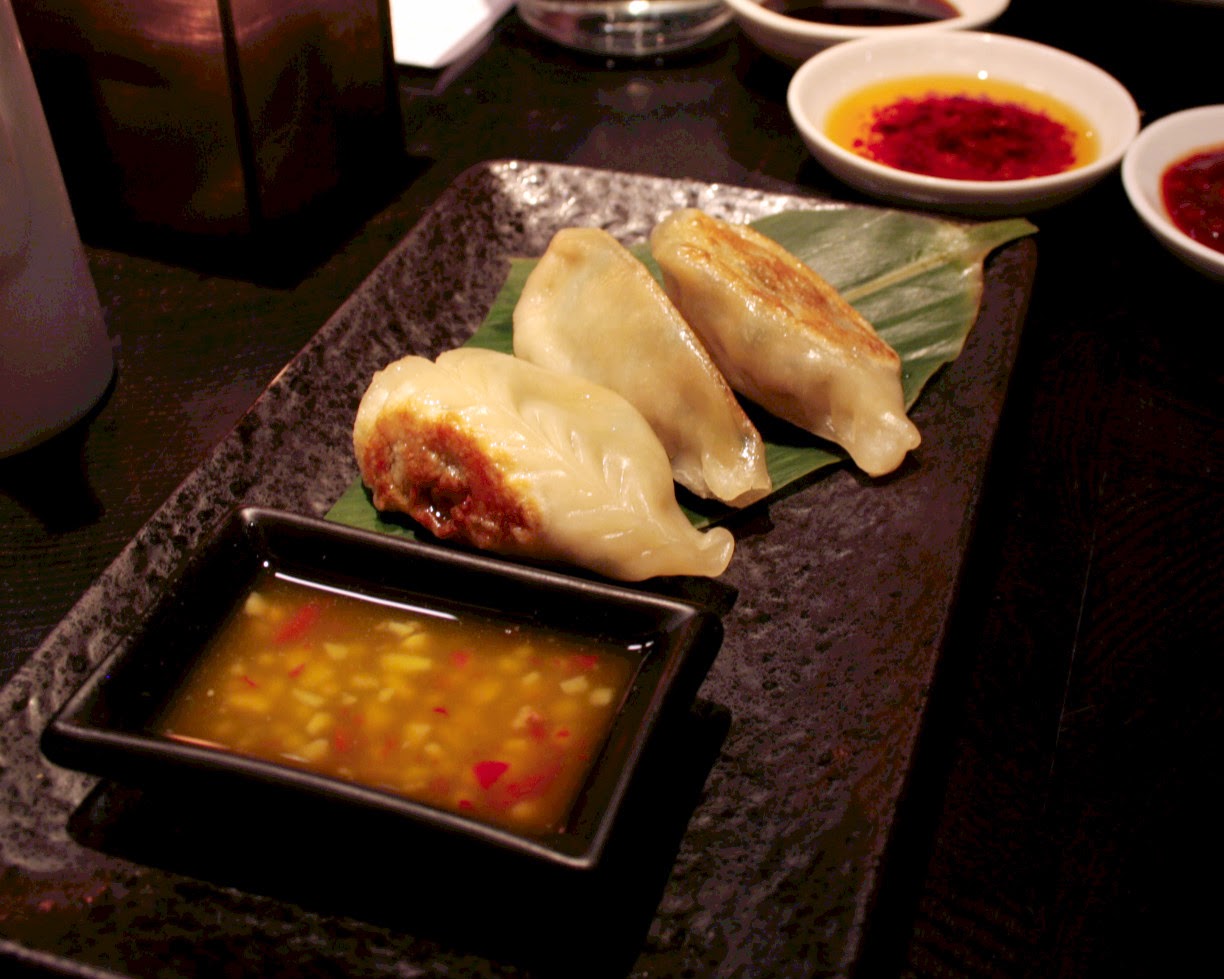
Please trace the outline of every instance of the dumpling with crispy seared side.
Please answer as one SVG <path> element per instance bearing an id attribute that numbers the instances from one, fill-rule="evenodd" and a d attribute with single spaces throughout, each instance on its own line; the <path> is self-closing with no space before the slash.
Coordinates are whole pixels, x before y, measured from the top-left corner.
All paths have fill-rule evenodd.
<path id="1" fill-rule="evenodd" d="M 440 538 L 453 538 L 496 553 L 574 564 L 623 581 L 669 575 L 717 576 L 727 568 L 735 545 L 727 529 L 697 530 L 677 503 L 668 455 L 642 415 L 619 394 L 579 377 L 552 372 L 507 354 L 476 348 L 460 348 L 431 359 L 407 355 L 376 373 L 358 408 L 353 435 L 358 466 L 378 509 L 404 512 Z"/>
<path id="2" fill-rule="evenodd" d="M 772 487 L 763 440 L 701 342 L 681 316 L 650 271 L 609 233 L 599 228 L 568 228 L 558 231 L 525 282 L 513 314 L 513 342 L 515 355 L 552 370 L 580 375 L 618 391 L 642 412 L 667 450 L 676 482 L 698 495 L 741 507 L 767 496 Z"/>
<path id="3" fill-rule="evenodd" d="M 899 356 L 828 282 L 777 243 L 747 226 L 725 222 L 692 208 L 667 215 L 653 230 L 650 243 L 670 298 L 702 340 L 732 387 L 775 415 L 843 447 L 861 470 L 875 477 L 893 471 L 920 442 L 920 432 L 906 415 Z"/>

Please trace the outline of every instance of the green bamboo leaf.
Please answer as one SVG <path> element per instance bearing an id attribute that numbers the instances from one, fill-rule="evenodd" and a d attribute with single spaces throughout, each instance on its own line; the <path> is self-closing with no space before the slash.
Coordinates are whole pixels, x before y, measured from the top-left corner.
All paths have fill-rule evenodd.
<path id="1" fill-rule="evenodd" d="M 779 242 L 835 286 L 868 320 L 901 357 L 906 405 L 911 408 L 939 368 L 957 358 L 977 317 L 983 288 L 984 260 L 993 249 L 1037 230 L 1021 217 L 971 225 L 918 214 L 864 207 L 845 208 L 785 212 L 752 222 L 755 228 Z M 837 447 L 747 406 L 766 443 L 767 462 L 775 491 L 847 458 Z M 514 259 L 505 282 L 486 319 L 467 343 L 512 354 L 512 313 L 535 259 Z M 381 516 L 373 507 L 368 493 L 358 479 L 332 508 L 328 518 L 347 524 L 394 533 L 411 533 L 410 521 L 393 515 Z M 680 490 L 686 511 L 698 527 L 715 521 L 732 512 L 720 504 L 699 500 Z M 644 244 L 631 250 L 660 278 L 659 271 Z"/>

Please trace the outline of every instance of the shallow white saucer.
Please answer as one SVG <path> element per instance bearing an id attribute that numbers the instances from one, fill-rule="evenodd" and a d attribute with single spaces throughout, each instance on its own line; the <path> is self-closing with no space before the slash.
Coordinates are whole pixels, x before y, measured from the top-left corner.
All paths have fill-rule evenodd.
<path id="1" fill-rule="evenodd" d="M 1159 241 L 1175 255 L 1192 267 L 1220 281 L 1224 281 L 1224 254 L 1194 240 L 1174 224 L 1164 203 L 1161 187 L 1163 174 L 1172 165 L 1198 150 L 1224 145 L 1224 105 L 1210 105 L 1184 110 L 1161 118 L 1143 129 L 1127 151 L 1122 164 L 1123 185 L 1135 211 Z"/>
<path id="2" fill-rule="evenodd" d="M 946 31 L 848 41 L 813 56 L 797 70 L 788 88 L 788 107 L 796 127 L 814 157 L 834 175 L 855 188 L 885 201 L 984 216 L 1030 212 L 1054 206 L 1084 191 L 1116 168 L 1139 128 L 1139 112 L 1129 93 L 1117 80 L 1093 64 L 1055 48 L 1004 35 L 966 31 Z M 836 144 L 825 132 L 827 115 L 842 99 L 867 86 L 893 79 L 937 74 L 988 77 L 1018 85 L 1053 98 L 1077 112 L 1098 135 L 1098 158 L 1082 166 L 1056 174 L 1017 180 L 987 181 L 933 177 L 897 169 L 866 158 Z"/>

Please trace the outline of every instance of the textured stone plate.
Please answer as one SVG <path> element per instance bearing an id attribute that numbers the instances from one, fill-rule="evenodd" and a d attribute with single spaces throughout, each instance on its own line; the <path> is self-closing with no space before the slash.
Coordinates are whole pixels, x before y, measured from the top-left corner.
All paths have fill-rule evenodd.
<path id="1" fill-rule="evenodd" d="M 1030 241 L 1007 246 L 988 260 L 983 309 L 963 354 L 926 389 L 913 414 L 925 437 L 921 449 L 894 477 L 872 483 L 843 468 L 819 475 L 729 523 L 740 541 L 731 569 L 704 597 L 722 603 L 726 639 L 687 722 L 655 760 L 653 780 L 628 809 L 621 838 L 609 842 L 609 870 L 586 886 L 539 888 L 495 865 L 456 865 L 450 853 L 414 853 L 390 835 L 364 833 L 300 812 L 229 804 L 226 798 L 141 792 L 56 768 L 38 754 L 37 738 L 49 717 L 155 599 L 178 560 L 241 502 L 322 516 L 356 475 L 350 440 L 351 418 L 371 373 L 405 351 L 433 355 L 464 340 L 482 320 L 513 255 L 538 255 L 558 226 L 597 223 L 627 242 L 641 241 L 664 212 L 690 205 L 736 221 L 823 202 L 738 188 L 513 161 L 479 165 L 461 178 L 292 362 L 206 462 L 176 491 L 0 694 L 0 909 L 0 949 L 66 971 L 95 966 L 124 974 L 523 975 L 551 967 L 564 975 L 841 976 L 858 962 L 952 616 L 1030 287 L 1035 253 Z"/>

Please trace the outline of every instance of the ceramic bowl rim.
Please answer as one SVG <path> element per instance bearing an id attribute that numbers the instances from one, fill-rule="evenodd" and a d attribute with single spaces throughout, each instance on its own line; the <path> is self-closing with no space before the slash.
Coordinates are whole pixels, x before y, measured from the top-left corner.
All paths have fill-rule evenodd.
<path id="1" fill-rule="evenodd" d="M 1000 16 L 1010 6 L 1010 0 L 969 0 L 977 9 L 952 18 L 909 25 L 881 26 L 853 26 L 807 21 L 769 10 L 762 5 L 761 0 L 725 0 L 735 14 L 778 33 L 786 34 L 794 39 L 836 43 L 855 39 L 891 36 L 900 33 L 908 36 L 915 32 L 950 31 L 972 28 L 989 22 Z"/>
<path id="2" fill-rule="evenodd" d="M 1196 147 L 1206 148 L 1224 144 L 1224 103 L 1194 107 L 1176 111 L 1157 119 L 1143 128 L 1128 148 L 1122 163 L 1122 183 L 1132 206 L 1154 235 L 1169 247 L 1182 252 L 1199 264 L 1214 270 L 1217 276 L 1224 277 L 1224 254 L 1195 240 L 1175 225 L 1161 201 L 1152 199 L 1151 186 L 1145 179 L 1155 177 L 1157 182 L 1164 169 L 1193 152 Z M 1185 140 L 1176 139 L 1165 145 L 1171 134 L 1193 123 L 1199 123 L 1214 119 L 1219 135 Z"/>

